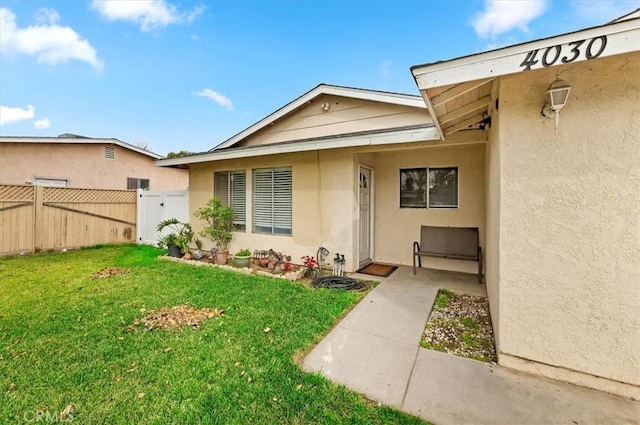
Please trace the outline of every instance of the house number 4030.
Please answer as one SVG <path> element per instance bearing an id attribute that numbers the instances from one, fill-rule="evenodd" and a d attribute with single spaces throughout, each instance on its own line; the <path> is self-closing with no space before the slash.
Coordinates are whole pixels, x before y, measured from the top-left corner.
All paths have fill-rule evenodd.
<path id="1" fill-rule="evenodd" d="M 603 36 L 595 37 L 588 40 L 580 40 L 561 45 L 550 46 L 545 49 L 536 49 L 528 52 L 520 66 L 524 68 L 523 71 L 527 71 L 540 62 L 544 68 L 552 66 L 560 59 L 561 63 L 569 63 L 574 61 L 580 57 L 584 53 L 584 57 L 588 60 L 598 58 L 604 51 L 607 44 L 607 38 L 604 34 Z M 562 55 L 563 51 L 567 54 Z"/>

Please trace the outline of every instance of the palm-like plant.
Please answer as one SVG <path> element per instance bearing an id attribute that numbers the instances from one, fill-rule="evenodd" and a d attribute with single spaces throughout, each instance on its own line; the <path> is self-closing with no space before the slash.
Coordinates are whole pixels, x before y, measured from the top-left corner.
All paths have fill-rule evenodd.
<path id="1" fill-rule="evenodd" d="M 162 248 L 172 245 L 178 246 L 183 253 L 189 252 L 191 242 L 201 247 L 201 242 L 197 238 L 194 242 L 195 235 L 190 224 L 181 222 L 176 218 L 170 218 L 165 220 L 164 220 L 158 224 L 156 229 L 159 233 L 166 229 L 170 229 L 170 233 L 167 234 L 159 239 L 158 246 Z"/>

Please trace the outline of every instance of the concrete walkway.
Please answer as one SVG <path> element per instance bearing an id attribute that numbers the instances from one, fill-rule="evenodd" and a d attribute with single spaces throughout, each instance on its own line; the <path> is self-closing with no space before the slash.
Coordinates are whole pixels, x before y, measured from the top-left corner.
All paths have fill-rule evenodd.
<path id="1" fill-rule="evenodd" d="M 423 418 L 437 425 L 456 424 L 635 424 L 640 423 L 640 403 L 592 390 L 547 379 L 519 373 L 494 365 L 421 348 L 418 343 L 438 290 L 443 286 L 458 292 L 476 295 L 486 295 L 485 285 L 479 285 L 475 280 L 475 276 L 422 269 L 417 276 L 413 276 L 409 267 L 401 267 L 366 296 L 304 359 L 303 368 L 310 372 L 318 372 L 337 383 L 343 384 L 371 399 Z"/>

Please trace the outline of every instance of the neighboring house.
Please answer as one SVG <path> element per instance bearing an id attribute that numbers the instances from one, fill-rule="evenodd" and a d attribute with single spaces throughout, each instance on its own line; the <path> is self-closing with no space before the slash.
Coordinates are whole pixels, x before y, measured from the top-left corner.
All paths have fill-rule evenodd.
<path id="1" fill-rule="evenodd" d="M 188 171 L 185 169 L 156 167 L 154 161 L 164 157 L 113 138 L 92 138 L 68 134 L 63 134 L 57 137 L 12 137 L 0 136 L 0 184 L 21 185 L 27 184 L 60 187 L 108 189 L 130 189 L 173 190 L 186 189 L 188 185 Z"/>
<path id="2" fill-rule="evenodd" d="M 419 237 L 420 225 L 479 227 L 486 260 L 486 278 L 500 364 L 513 368 L 640 399 L 640 109 L 640 19 L 635 13 L 611 24 L 447 61 L 411 68 L 423 97 L 323 85 L 319 86 L 204 154 L 158 161 L 161 166 L 190 165 L 190 213 L 215 194 L 236 208 L 239 228 L 231 248 L 279 249 L 295 256 L 314 255 L 319 245 L 346 255 L 346 270 L 353 271 L 370 260 L 407 265 L 412 261 L 411 243 Z M 541 115 L 548 87 L 558 76 L 572 87 L 558 123 Z M 473 262 L 428 258 L 427 267 L 475 272 Z"/>

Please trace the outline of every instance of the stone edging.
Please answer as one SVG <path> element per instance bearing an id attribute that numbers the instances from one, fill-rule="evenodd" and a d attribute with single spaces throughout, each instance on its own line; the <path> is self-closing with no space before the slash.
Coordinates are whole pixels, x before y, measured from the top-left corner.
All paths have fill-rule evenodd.
<path id="1" fill-rule="evenodd" d="M 161 260 L 170 261 L 178 263 L 188 264 L 193 266 L 218 268 L 238 273 L 249 275 L 256 275 L 292 281 L 298 280 L 306 273 L 306 268 L 300 268 L 298 271 L 290 272 L 280 275 L 252 269 L 247 267 L 243 268 L 239 268 L 226 265 L 221 265 L 194 260 L 186 260 L 179 258 L 164 255 L 162 256 L 156 257 Z"/>

